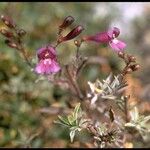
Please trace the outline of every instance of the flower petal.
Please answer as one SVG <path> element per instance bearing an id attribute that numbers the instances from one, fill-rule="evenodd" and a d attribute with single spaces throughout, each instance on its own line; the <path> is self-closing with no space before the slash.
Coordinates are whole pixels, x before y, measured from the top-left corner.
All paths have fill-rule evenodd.
<path id="1" fill-rule="evenodd" d="M 35 72 L 39 74 L 43 74 L 45 69 L 44 64 L 45 63 L 40 61 L 35 68 Z"/>
<path id="2" fill-rule="evenodd" d="M 126 44 L 122 41 L 115 39 L 114 39 L 110 42 L 109 43 L 109 44 L 113 50 L 117 51 L 116 52 L 120 51 L 124 51 L 123 50 L 126 46 Z"/>
<path id="3" fill-rule="evenodd" d="M 38 49 L 37 54 L 37 55 L 40 60 L 43 59 L 48 58 L 46 57 L 51 58 L 55 58 L 56 56 L 56 52 L 55 48 L 49 45 L 50 46 L 41 47 L 43 48 Z M 48 56 L 47 57 L 47 55 L 48 55 Z"/>
<path id="4" fill-rule="evenodd" d="M 53 60 L 51 66 L 50 70 L 52 71 L 50 72 L 57 72 L 61 69 L 59 65 L 56 61 Z"/>
<path id="5" fill-rule="evenodd" d="M 99 43 L 107 43 L 112 39 L 108 36 L 107 32 L 102 32 L 95 34 L 96 35 L 88 36 L 83 37 L 83 40 L 86 41 L 93 41 Z"/>
<path id="6" fill-rule="evenodd" d="M 49 74 L 58 72 L 60 69 L 60 67 L 58 63 L 53 60 L 48 61 L 46 60 L 41 60 L 37 65 L 35 68 L 35 72 L 39 74 Z"/>
<path id="7" fill-rule="evenodd" d="M 109 29 L 107 33 L 110 38 L 113 38 L 113 34 L 116 36 L 114 37 L 118 37 L 120 33 L 120 30 L 116 27 L 112 28 L 114 29 Z"/>

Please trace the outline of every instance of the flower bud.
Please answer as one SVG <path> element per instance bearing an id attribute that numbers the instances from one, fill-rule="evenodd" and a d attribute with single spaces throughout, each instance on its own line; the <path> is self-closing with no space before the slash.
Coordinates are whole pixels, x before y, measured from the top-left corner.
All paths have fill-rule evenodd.
<path id="1" fill-rule="evenodd" d="M 76 27 L 64 37 L 61 38 L 61 41 L 65 41 L 70 40 L 74 38 L 80 34 L 84 29 L 83 26 L 79 25 Z"/>
<path id="2" fill-rule="evenodd" d="M 20 36 L 24 36 L 26 33 L 26 31 L 22 29 L 18 29 L 20 30 L 17 30 L 17 34 Z"/>
<path id="3" fill-rule="evenodd" d="M 59 28 L 63 29 L 67 27 L 73 23 L 74 22 L 74 18 L 71 16 L 69 16 L 65 18 L 63 22 L 59 27 Z"/>
<path id="4" fill-rule="evenodd" d="M 1 34 L 8 38 L 10 38 L 14 36 L 13 33 L 4 28 L 1 28 L 0 31 Z"/>
<path id="5" fill-rule="evenodd" d="M 126 71 L 126 74 L 130 74 L 133 70 L 130 68 L 129 67 Z"/>
<path id="6" fill-rule="evenodd" d="M 127 101 L 130 97 L 130 95 L 127 95 L 123 97 L 126 99 Z"/>
<path id="7" fill-rule="evenodd" d="M 7 16 L 1 15 L 1 19 L 4 23 L 6 25 L 11 28 L 15 28 L 16 26 L 12 19 Z"/>
<path id="8" fill-rule="evenodd" d="M 118 54 L 118 55 L 120 58 L 124 58 L 125 54 L 123 52 L 119 51 Z"/>
<path id="9" fill-rule="evenodd" d="M 80 47 L 81 43 L 80 41 L 76 40 L 75 39 L 74 44 L 78 47 Z"/>
<path id="10" fill-rule="evenodd" d="M 15 43 L 9 39 L 6 39 L 5 42 L 9 47 L 13 48 L 17 48 L 18 47 L 16 43 Z"/>
<path id="11" fill-rule="evenodd" d="M 128 58 L 130 62 L 135 62 L 136 60 L 137 59 L 133 56 L 129 56 Z"/>
<path id="12" fill-rule="evenodd" d="M 132 71 L 137 71 L 140 67 L 140 65 L 139 64 L 135 64 L 131 66 Z"/>

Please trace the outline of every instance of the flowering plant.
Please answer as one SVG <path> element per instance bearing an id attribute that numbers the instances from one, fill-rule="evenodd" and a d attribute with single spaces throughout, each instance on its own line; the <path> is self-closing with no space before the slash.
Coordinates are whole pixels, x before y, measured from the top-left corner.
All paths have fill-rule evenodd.
<path id="1" fill-rule="evenodd" d="M 130 95 L 124 95 L 124 90 L 128 85 L 125 79 L 126 75 L 138 70 L 141 66 L 136 62 L 136 58 L 132 55 L 125 53 L 126 43 L 116 38 L 120 35 L 120 30 L 116 27 L 103 32 L 99 32 L 94 35 L 82 35 L 79 39 L 73 40 L 76 47 L 76 54 L 73 59 L 69 64 L 64 65 L 59 62 L 59 57 L 57 54 L 57 50 L 59 49 L 59 45 L 76 38 L 78 36 L 83 32 L 84 28 L 82 25 L 78 25 L 71 30 L 68 34 L 64 35 L 63 31 L 68 27 L 72 25 L 75 20 L 72 16 L 66 17 L 63 21 L 58 27 L 58 33 L 56 43 L 53 45 L 49 43 L 37 50 L 37 60 L 36 64 L 32 63 L 28 56 L 27 51 L 25 47 L 23 42 L 23 38 L 26 34 L 25 30 L 18 27 L 12 19 L 7 16 L 2 15 L 1 19 L 5 26 L 4 28 L 1 28 L 0 32 L 5 38 L 5 42 L 9 47 L 14 49 L 21 53 L 24 59 L 31 69 L 32 73 L 37 74 L 37 82 L 42 78 L 69 91 L 69 93 L 75 100 L 73 103 L 68 100 L 70 107 L 75 107 L 73 111 L 68 114 L 58 115 L 58 119 L 53 122 L 65 126 L 69 129 L 71 142 L 74 142 L 77 132 L 82 133 L 83 129 L 89 133 L 90 141 L 92 147 L 125 147 L 124 143 L 128 140 L 125 133 L 130 132 L 131 127 L 135 129 L 143 138 L 143 140 L 147 140 L 146 136 L 149 132 L 149 130 L 146 126 L 146 124 L 150 119 L 150 117 L 139 116 L 137 109 L 137 107 L 131 108 L 128 102 Z M 101 82 L 98 78 L 93 84 L 91 81 L 87 81 L 87 85 L 89 88 L 87 91 L 83 92 L 80 87 L 80 83 L 78 82 L 78 78 L 81 72 L 85 66 L 89 64 L 90 59 L 80 53 L 80 49 L 83 44 L 91 42 L 94 42 L 102 44 L 104 43 L 109 45 L 117 56 L 125 62 L 125 66 L 117 75 L 113 75 L 111 72 L 106 79 Z M 122 118 L 120 114 L 125 115 Z"/>

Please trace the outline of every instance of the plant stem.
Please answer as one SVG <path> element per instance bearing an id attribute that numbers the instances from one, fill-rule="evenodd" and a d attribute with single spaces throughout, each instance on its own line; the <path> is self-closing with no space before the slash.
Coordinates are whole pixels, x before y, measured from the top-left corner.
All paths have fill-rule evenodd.
<path id="1" fill-rule="evenodd" d="M 24 48 L 23 49 L 22 47 L 21 52 L 26 62 L 29 66 L 30 67 L 32 68 L 32 66 L 27 56 L 26 52 Z"/>
<path id="2" fill-rule="evenodd" d="M 77 46 L 76 55 L 77 60 L 79 57 L 79 48 L 81 47 Z"/>
<path id="3" fill-rule="evenodd" d="M 128 98 L 125 98 L 125 115 L 126 119 L 125 117 L 126 122 L 129 122 L 128 111 Z"/>
<path id="4" fill-rule="evenodd" d="M 66 70 L 68 77 L 69 80 L 71 84 L 74 88 L 74 89 L 76 92 L 76 93 L 80 100 L 83 100 L 83 96 L 76 82 L 71 75 L 69 69 L 69 67 L 70 66 L 66 65 Z"/>
<path id="5" fill-rule="evenodd" d="M 79 74 L 81 70 L 85 65 L 87 61 L 87 59 L 85 59 L 85 61 L 84 59 L 82 63 L 78 68 L 76 74 L 77 76 Z"/>

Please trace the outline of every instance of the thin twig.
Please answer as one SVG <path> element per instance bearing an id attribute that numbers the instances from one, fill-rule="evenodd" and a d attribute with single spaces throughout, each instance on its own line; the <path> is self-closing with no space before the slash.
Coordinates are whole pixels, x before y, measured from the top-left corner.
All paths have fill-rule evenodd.
<path id="1" fill-rule="evenodd" d="M 84 99 L 83 98 L 83 96 L 77 84 L 73 79 L 73 78 L 70 73 L 68 65 L 66 65 L 66 70 L 68 77 L 68 78 L 70 82 L 74 88 L 76 92 L 76 93 L 80 100 Z"/>
<path id="2" fill-rule="evenodd" d="M 126 122 L 129 122 L 128 111 L 128 98 L 125 98 L 125 118 Z"/>
<path id="3" fill-rule="evenodd" d="M 32 68 L 32 66 L 27 56 L 25 51 L 22 51 L 22 54 L 27 64 Z"/>
<path id="4" fill-rule="evenodd" d="M 78 60 L 79 56 L 79 48 L 81 47 L 77 46 L 76 53 L 76 57 Z"/>
<path id="5" fill-rule="evenodd" d="M 86 64 L 87 60 L 86 58 L 85 60 L 83 60 L 82 64 L 79 66 L 76 72 L 76 75 L 78 75 Z"/>

